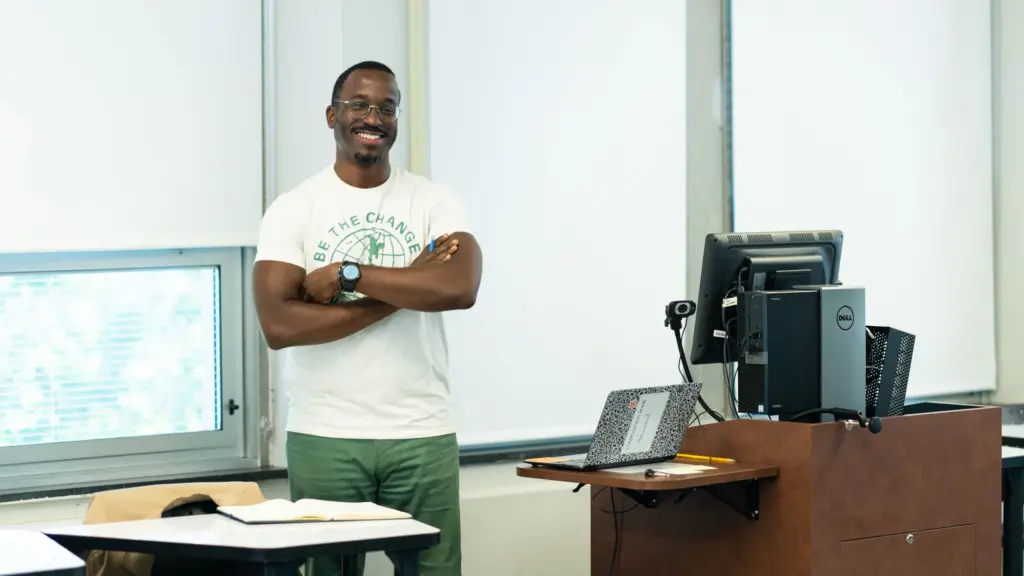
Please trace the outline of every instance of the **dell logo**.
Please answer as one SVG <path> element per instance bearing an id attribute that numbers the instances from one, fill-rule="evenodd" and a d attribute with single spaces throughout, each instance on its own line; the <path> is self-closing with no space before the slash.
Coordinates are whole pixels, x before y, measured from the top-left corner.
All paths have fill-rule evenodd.
<path id="1" fill-rule="evenodd" d="M 854 314 L 852 309 L 848 306 L 842 306 L 837 313 L 837 324 L 840 329 L 846 331 L 852 329 L 854 322 Z"/>

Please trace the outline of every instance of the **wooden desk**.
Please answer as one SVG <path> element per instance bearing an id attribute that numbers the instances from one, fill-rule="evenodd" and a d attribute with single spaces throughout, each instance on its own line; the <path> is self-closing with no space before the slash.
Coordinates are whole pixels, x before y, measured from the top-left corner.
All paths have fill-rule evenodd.
<path id="1" fill-rule="evenodd" d="M 159 555 L 226 560 L 253 566 L 253 573 L 294 576 L 298 567 L 308 558 L 322 556 L 343 556 L 376 551 L 386 551 L 395 563 L 398 575 L 418 576 L 418 552 L 437 544 L 440 538 L 440 530 L 414 520 L 388 520 L 284 524 L 246 525 L 217 514 L 64 527 L 47 530 L 46 534 L 71 551 L 102 550 L 136 552 Z"/>
<path id="2" fill-rule="evenodd" d="M 86 576 L 84 561 L 47 537 L 37 532 L 14 530 L 0 530 L 0 576 Z"/>

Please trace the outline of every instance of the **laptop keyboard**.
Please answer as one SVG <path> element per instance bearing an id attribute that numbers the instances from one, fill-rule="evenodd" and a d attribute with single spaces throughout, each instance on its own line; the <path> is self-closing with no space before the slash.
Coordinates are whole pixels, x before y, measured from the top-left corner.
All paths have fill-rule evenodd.
<path id="1" fill-rule="evenodd" d="M 585 463 L 587 454 L 576 454 L 564 456 L 562 462 L 564 464 L 581 465 Z"/>

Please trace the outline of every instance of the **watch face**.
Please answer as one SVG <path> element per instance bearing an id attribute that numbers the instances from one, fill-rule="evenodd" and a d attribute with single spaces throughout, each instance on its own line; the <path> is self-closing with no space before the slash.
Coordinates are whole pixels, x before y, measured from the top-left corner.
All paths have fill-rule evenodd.
<path id="1" fill-rule="evenodd" d="M 357 280 L 360 276 L 358 266 L 352 265 L 347 265 L 342 268 L 342 274 L 343 278 L 350 281 Z"/>

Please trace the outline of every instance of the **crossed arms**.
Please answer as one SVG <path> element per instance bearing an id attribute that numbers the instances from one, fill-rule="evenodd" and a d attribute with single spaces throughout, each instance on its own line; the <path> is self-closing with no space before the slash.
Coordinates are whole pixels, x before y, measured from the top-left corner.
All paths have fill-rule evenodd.
<path id="1" fill-rule="evenodd" d="M 294 346 L 321 344 L 342 339 L 386 318 L 400 309 L 434 312 L 469 308 L 474 306 L 482 275 L 482 254 L 479 244 L 471 234 L 456 231 L 438 245 L 436 257 L 417 258 L 413 266 L 402 268 L 361 266 L 361 277 L 356 288 L 365 298 L 339 305 L 321 305 L 337 288 L 337 270 L 340 264 L 332 264 L 307 274 L 302 267 L 278 261 L 258 261 L 253 271 L 254 300 L 260 323 L 269 346 L 276 350 Z"/>

